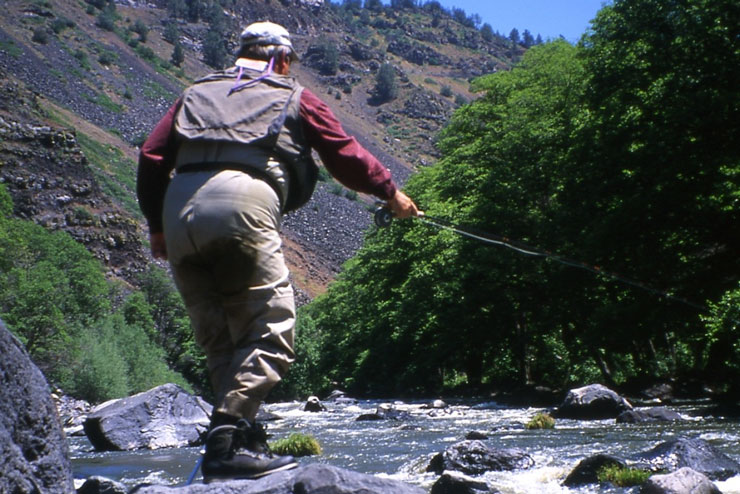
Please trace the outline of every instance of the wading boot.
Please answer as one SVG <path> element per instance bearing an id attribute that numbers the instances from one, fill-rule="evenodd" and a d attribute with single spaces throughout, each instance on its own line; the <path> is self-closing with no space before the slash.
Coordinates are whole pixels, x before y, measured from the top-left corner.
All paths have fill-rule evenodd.
<path id="1" fill-rule="evenodd" d="M 221 425 L 213 428 L 208 434 L 202 468 L 204 483 L 234 479 L 256 479 L 277 472 L 294 468 L 298 465 L 293 456 L 279 456 L 271 453 L 267 444 L 267 435 L 263 426 L 259 424 L 252 424 L 242 418 L 234 425 Z"/>

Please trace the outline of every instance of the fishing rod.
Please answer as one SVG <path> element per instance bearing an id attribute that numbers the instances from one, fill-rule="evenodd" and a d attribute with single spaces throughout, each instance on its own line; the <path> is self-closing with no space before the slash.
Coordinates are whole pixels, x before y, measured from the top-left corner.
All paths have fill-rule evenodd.
<path id="1" fill-rule="evenodd" d="M 453 224 L 443 219 L 430 217 L 421 212 L 415 219 L 425 224 L 488 244 L 505 247 L 525 255 L 551 260 L 564 265 L 585 270 L 595 274 L 607 277 L 665 298 L 691 307 L 705 313 L 710 312 L 708 308 L 683 298 L 671 294 L 666 291 L 657 289 L 638 281 L 604 270 L 600 267 L 564 257 L 555 253 L 530 246 L 522 242 L 516 241 L 504 236 L 483 232 L 475 232 Z M 383 228 L 390 226 L 394 218 L 393 212 L 386 205 L 380 205 L 374 212 L 374 222 L 378 227 Z"/>

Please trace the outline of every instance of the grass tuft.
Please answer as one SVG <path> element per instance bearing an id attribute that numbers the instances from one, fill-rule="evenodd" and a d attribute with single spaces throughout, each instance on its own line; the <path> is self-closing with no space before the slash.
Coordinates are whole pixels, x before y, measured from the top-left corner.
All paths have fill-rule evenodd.
<path id="1" fill-rule="evenodd" d="M 550 429 L 554 428 L 555 423 L 555 419 L 547 413 L 537 413 L 524 427 L 529 430 L 538 429 Z"/>
<path id="2" fill-rule="evenodd" d="M 618 487 L 628 487 L 640 485 L 646 481 L 651 476 L 651 472 L 643 470 L 615 465 L 606 465 L 599 470 L 597 476 L 600 482 L 608 482 Z"/>
<path id="3" fill-rule="evenodd" d="M 286 438 L 278 440 L 270 444 L 271 451 L 279 455 L 290 455 L 296 457 L 320 455 L 322 451 L 319 443 L 314 437 L 307 435 L 298 433 L 294 433 Z"/>

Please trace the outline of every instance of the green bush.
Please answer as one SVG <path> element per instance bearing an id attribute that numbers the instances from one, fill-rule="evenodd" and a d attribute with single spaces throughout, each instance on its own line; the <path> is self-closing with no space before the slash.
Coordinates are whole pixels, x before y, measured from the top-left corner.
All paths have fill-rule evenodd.
<path id="1" fill-rule="evenodd" d="M 115 27 L 116 17 L 115 10 L 106 8 L 98 16 L 96 22 L 96 26 L 107 31 L 114 31 Z"/>
<path id="2" fill-rule="evenodd" d="M 32 41 L 36 43 L 43 44 L 48 43 L 48 33 L 44 27 L 38 27 L 33 30 Z"/>
<path id="3" fill-rule="evenodd" d="M 51 22 L 51 27 L 55 34 L 59 34 L 66 29 L 74 27 L 75 23 L 69 19 L 64 17 L 60 17 Z"/>
<path id="4" fill-rule="evenodd" d="M 9 217 L 12 215 L 14 206 L 13 203 L 12 198 L 5 185 L 0 182 L 0 222 L 5 217 Z"/>
<path id="5" fill-rule="evenodd" d="M 165 341 L 156 328 L 163 311 L 176 315 L 165 300 L 156 306 L 149 304 L 143 293 L 135 291 L 124 297 L 119 293 L 120 289 L 108 282 L 102 266 L 85 248 L 64 231 L 50 232 L 31 222 L 10 217 L 13 207 L 11 198 L 4 186 L 0 186 L 0 317 L 22 342 L 35 362 L 50 381 L 74 396 L 97 402 L 146 390 L 171 381 L 187 389 L 192 389 L 182 376 L 168 367 L 168 356 L 160 342 Z M 172 349 L 181 358 L 189 358 L 191 362 L 198 362 L 196 354 L 185 333 L 183 317 L 170 319 L 168 330 L 178 329 L 178 333 L 172 336 L 180 345 Z M 112 301 L 120 301 L 120 307 L 114 307 Z M 202 374 L 190 373 L 202 381 Z"/>
<path id="6" fill-rule="evenodd" d="M 555 423 L 555 419 L 547 413 L 538 413 L 526 424 L 525 428 L 529 430 L 538 429 L 550 429 L 554 428 Z"/>
<path id="7" fill-rule="evenodd" d="M 98 62 L 102 65 L 111 65 L 115 62 L 117 58 L 115 54 L 109 51 L 105 51 L 100 54 L 98 58 Z"/>
<path id="8" fill-rule="evenodd" d="M 319 455 L 322 453 L 321 447 L 317 440 L 313 437 L 308 435 L 298 433 L 294 433 L 286 438 L 278 440 L 270 444 L 270 450 L 279 455 L 290 455 L 296 457 Z"/>
<path id="9" fill-rule="evenodd" d="M 619 487 L 628 487 L 640 485 L 646 481 L 651 476 L 651 472 L 639 469 L 635 469 L 616 465 L 608 465 L 601 468 L 597 474 L 599 482 L 608 482 Z"/>

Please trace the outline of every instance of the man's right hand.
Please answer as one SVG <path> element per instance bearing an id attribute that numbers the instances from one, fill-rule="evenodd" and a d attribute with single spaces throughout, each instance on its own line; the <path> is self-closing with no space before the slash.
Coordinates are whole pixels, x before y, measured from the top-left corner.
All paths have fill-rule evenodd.
<path id="1" fill-rule="evenodd" d="M 405 194 L 399 190 L 397 190 L 393 198 L 387 201 L 387 206 L 393 211 L 395 218 L 406 218 L 410 217 L 423 216 L 423 212 L 419 211 L 415 203 Z"/>

